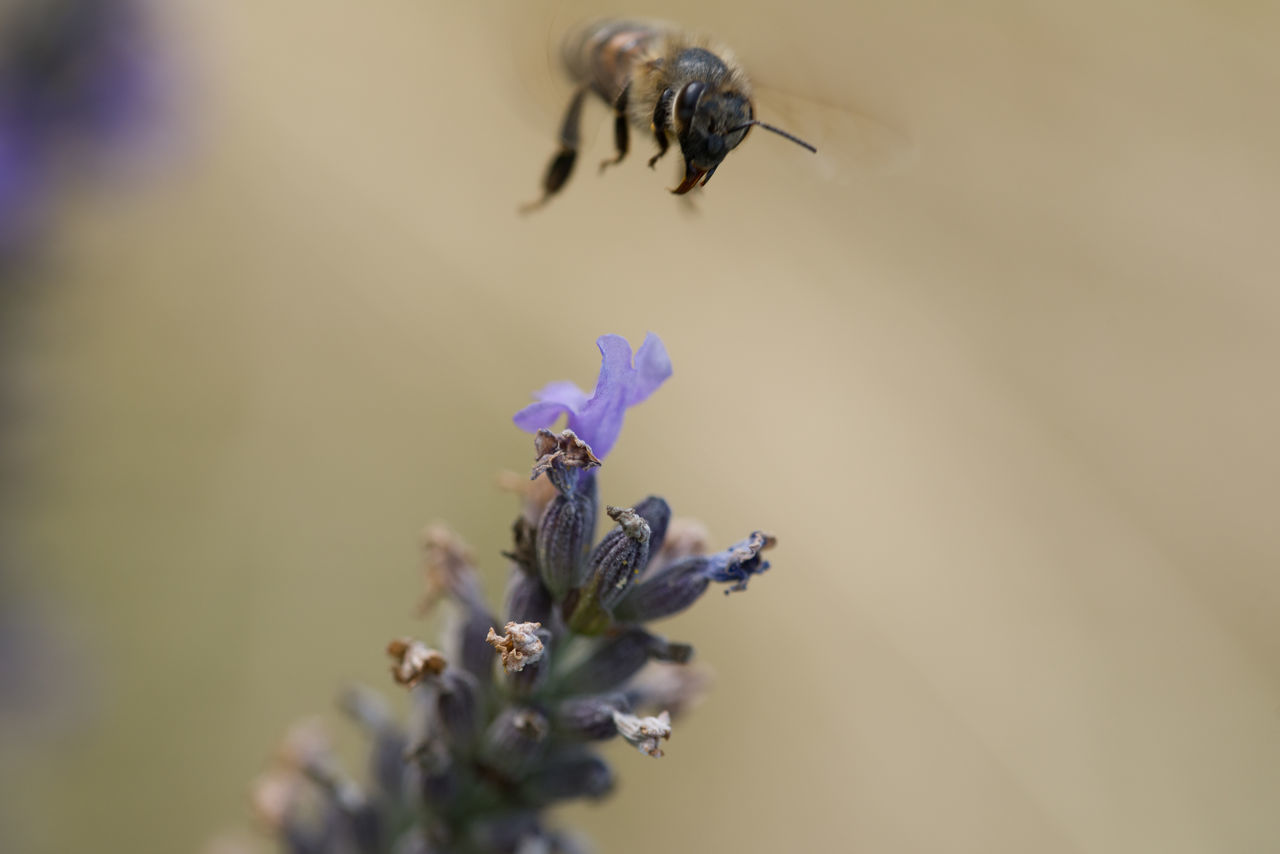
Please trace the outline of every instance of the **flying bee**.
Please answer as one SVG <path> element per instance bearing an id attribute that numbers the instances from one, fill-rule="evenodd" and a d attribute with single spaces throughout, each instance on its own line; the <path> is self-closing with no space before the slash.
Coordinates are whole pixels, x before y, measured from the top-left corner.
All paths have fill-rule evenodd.
<path id="1" fill-rule="evenodd" d="M 589 93 L 594 93 L 613 109 L 616 156 L 601 163 L 600 170 L 621 162 L 628 152 L 630 126 L 652 134 L 659 151 L 647 161 L 651 169 L 667 151 L 673 138 L 678 143 L 685 162 L 685 176 L 672 193 L 683 195 L 700 183 L 704 187 L 730 150 L 740 145 L 751 128 L 758 125 L 815 153 L 817 148 L 785 131 L 754 118 L 751 85 L 744 69 L 727 49 L 664 23 L 606 20 L 591 23 L 565 40 L 561 56 L 575 87 L 560 129 L 560 150 L 553 156 L 543 180 L 543 196 L 523 208 L 528 211 L 542 206 L 565 185 L 573 170 L 579 149 L 582 106 Z"/>

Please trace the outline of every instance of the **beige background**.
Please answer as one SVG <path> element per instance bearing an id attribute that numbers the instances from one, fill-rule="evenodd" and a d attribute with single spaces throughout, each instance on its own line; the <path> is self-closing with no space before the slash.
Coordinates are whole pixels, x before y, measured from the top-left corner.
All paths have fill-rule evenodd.
<path id="1" fill-rule="evenodd" d="M 760 132 L 733 154 L 691 212 L 666 195 L 674 166 L 651 174 L 638 155 L 601 179 L 592 166 L 610 147 L 605 111 L 591 111 L 584 164 L 562 197 L 534 218 L 513 211 L 536 192 L 562 104 L 543 49 L 562 22 L 614 10 L 599 3 L 171 3 L 165 20 L 184 71 L 182 153 L 143 192 L 85 191 L 72 201 L 10 345 L 22 414 L 4 440 L 23 463 L 11 510 L 30 589 L 45 597 L 76 646 L 71 714 L 7 763 L 4 799 L 31 851 L 194 851 L 224 829 L 249 826 L 245 788 L 289 720 L 323 710 L 346 678 L 391 688 L 380 646 L 416 625 L 416 534 L 427 519 L 449 518 L 476 547 L 498 592 L 512 504 L 492 475 L 528 464 L 529 442 L 507 419 L 549 378 L 594 379 L 597 334 L 659 332 L 673 355 L 675 378 L 632 417 L 602 476 L 605 500 L 624 503 L 656 490 L 727 543 L 761 525 L 781 536 L 772 571 L 739 597 L 712 596 L 668 627 L 718 673 L 714 693 L 678 729 L 662 762 L 614 750 L 621 788 L 609 803 L 563 814 L 606 851 L 1259 852 L 1280 850 L 1280 668 L 1277 398 L 1280 16 L 1270 4 L 1240 2 L 928 3 L 648 3 L 624 11 L 673 18 L 733 43 L 757 76 L 849 109 L 843 116 L 778 107 L 777 121 L 822 143 L 822 160 Z"/>

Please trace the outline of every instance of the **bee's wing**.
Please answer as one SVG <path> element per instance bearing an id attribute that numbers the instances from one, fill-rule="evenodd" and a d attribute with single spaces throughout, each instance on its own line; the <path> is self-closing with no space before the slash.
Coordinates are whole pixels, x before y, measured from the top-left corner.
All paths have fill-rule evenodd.
<path id="1" fill-rule="evenodd" d="M 512 113 L 524 123 L 545 133 L 549 141 L 554 141 L 561 115 L 572 93 L 572 87 L 563 66 L 561 48 L 565 32 L 579 21 L 573 17 L 574 9 L 559 0 L 529 0 L 507 6 L 499 15 L 495 9 L 494 26 L 502 28 L 502 41 L 508 47 L 502 53 L 501 71 L 502 97 Z"/>
<path id="2" fill-rule="evenodd" d="M 853 105 L 826 101 L 767 86 L 756 85 L 756 118 L 792 134 L 817 148 L 817 154 L 805 156 L 821 180 L 845 184 L 852 182 L 861 174 L 889 174 L 907 168 L 915 155 L 914 145 L 909 133 Z M 755 132 L 765 137 L 770 132 L 757 128 Z M 779 137 L 779 144 L 789 144 Z"/>

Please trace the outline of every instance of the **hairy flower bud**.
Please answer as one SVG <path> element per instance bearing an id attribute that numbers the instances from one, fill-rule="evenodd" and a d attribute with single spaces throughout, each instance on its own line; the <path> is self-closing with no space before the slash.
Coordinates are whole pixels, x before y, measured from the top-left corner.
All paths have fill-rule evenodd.
<path id="1" fill-rule="evenodd" d="M 477 680 L 469 673 L 451 668 L 440 677 L 436 702 L 439 723 L 455 744 L 466 745 L 472 740 L 479 726 L 481 711 L 479 702 Z"/>
<path id="2" fill-rule="evenodd" d="M 767 570 L 770 564 L 759 556 L 761 552 L 773 546 L 775 539 L 760 532 L 754 532 L 750 537 L 726 550 L 709 556 L 689 557 L 659 571 L 632 587 L 614 610 L 617 620 L 631 622 L 645 622 L 672 615 L 685 609 L 701 596 L 712 581 L 735 582 L 726 592 L 745 589 L 750 576 Z"/>
<path id="3" fill-rule="evenodd" d="M 650 559 L 659 554 L 663 548 L 672 514 L 669 505 L 663 498 L 656 496 L 649 496 L 634 506 L 635 513 L 644 519 L 650 530 L 650 534 L 648 552 Z"/>
<path id="4" fill-rule="evenodd" d="M 339 701 L 340 707 L 368 733 L 373 743 L 369 764 L 373 779 L 383 792 L 392 796 L 397 796 L 404 790 L 406 767 L 404 756 L 407 746 L 407 737 L 392 716 L 389 706 L 380 694 L 364 686 L 352 686 L 342 693 Z"/>
<path id="5" fill-rule="evenodd" d="M 613 788 L 613 774 L 608 765 L 597 756 L 584 750 L 562 751 L 545 759 L 525 779 L 520 787 L 521 798 L 532 805 L 544 806 L 559 801 L 578 798 L 600 798 Z"/>
<path id="6" fill-rule="evenodd" d="M 535 543 L 536 564 L 541 578 L 556 599 L 560 599 L 572 588 L 582 583 L 588 550 L 594 534 L 597 505 L 595 478 L 588 478 L 580 487 L 568 493 L 560 492 L 548 503 L 539 521 Z"/>
<path id="7" fill-rule="evenodd" d="M 576 739 L 591 740 L 602 740 L 611 738 L 618 734 L 613 715 L 617 712 L 630 712 L 630 705 L 625 695 L 621 693 L 614 694 L 570 698 L 562 701 L 553 709 L 552 716 L 553 727 L 557 733 Z"/>
<path id="8" fill-rule="evenodd" d="M 509 584 L 506 598 L 508 619 L 513 622 L 535 622 L 545 624 L 550 622 L 553 602 L 550 593 L 539 577 L 521 572 L 514 572 Z"/>
<path id="9" fill-rule="evenodd" d="M 543 753 L 550 727 L 546 717 L 536 710 L 528 707 L 513 706 L 504 709 L 485 732 L 483 754 L 489 766 L 497 770 L 510 779 L 516 779 L 535 763 Z"/>
<path id="10" fill-rule="evenodd" d="M 647 562 L 650 533 L 648 523 L 631 508 L 620 508 L 609 506 L 607 514 L 619 524 L 605 536 L 592 552 L 588 562 L 588 577 L 576 596 L 566 599 L 566 621 L 571 629 L 584 634 L 598 634 L 612 624 L 610 609 L 621 598 Z"/>
<path id="11" fill-rule="evenodd" d="M 528 809 L 515 809 L 488 816 L 477 816 L 461 831 L 457 846 L 451 846 L 450 850 L 488 852 L 511 852 L 515 854 L 539 854 L 538 842 L 541 835 L 537 811 Z M 532 842 L 534 847 L 526 847 Z"/>
<path id="12" fill-rule="evenodd" d="M 639 671 L 652 659 L 675 661 L 687 661 L 692 655 L 692 648 L 685 644 L 673 644 L 638 627 L 633 627 L 614 634 L 598 642 L 593 651 L 557 680 L 558 685 L 566 694 L 594 694 L 612 690 L 622 685 Z"/>
<path id="13" fill-rule="evenodd" d="M 412 788 L 422 802 L 438 809 L 455 802 L 461 792 L 462 782 L 458 767 L 445 744 L 440 739 L 431 739 L 410 750 L 404 760 L 411 773 L 410 779 L 415 784 Z"/>
<path id="14" fill-rule="evenodd" d="M 459 665 L 474 676 L 483 687 L 493 680 L 493 666 L 492 651 L 485 639 L 489 628 L 497 622 L 489 611 L 482 608 L 468 608 L 452 626 L 453 643 L 450 648 L 455 651 L 450 660 Z"/>

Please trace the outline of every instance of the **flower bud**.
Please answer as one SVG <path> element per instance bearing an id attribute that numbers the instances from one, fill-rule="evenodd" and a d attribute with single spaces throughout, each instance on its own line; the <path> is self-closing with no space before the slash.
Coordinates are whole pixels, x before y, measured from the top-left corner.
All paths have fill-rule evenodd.
<path id="1" fill-rule="evenodd" d="M 493 680 L 493 660 L 492 651 L 485 640 L 489 628 L 497 623 L 492 615 L 485 609 L 472 607 L 467 609 L 452 626 L 453 644 L 449 647 L 454 651 L 449 660 L 460 666 L 475 677 L 481 686 L 486 686 Z"/>
<path id="2" fill-rule="evenodd" d="M 484 741 L 484 756 L 488 765 L 497 770 L 509 779 L 516 779 L 539 759 L 544 751 L 550 725 L 545 716 L 532 708 L 522 707 L 507 707 L 498 716 L 486 731 Z"/>
<path id="3" fill-rule="evenodd" d="M 638 627 L 634 627 L 619 632 L 599 641 L 593 651 L 557 680 L 558 687 L 566 694 L 595 694 L 610 691 L 625 683 L 640 670 L 652 658 L 667 660 L 688 660 L 693 650 L 685 644 L 673 644 Z"/>
<path id="4" fill-rule="evenodd" d="M 588 478 L 581 487 L 568 493 L 558 493 L 547 505 L 539 521 L 535 543 L 536 561 L 541 578 L 556 599 L 560 599 L 572 588 L 582 584 L 588 550 L 594 534 L 597 504 L 595 478 Z"/>
<path id="5" fill-rule="evenodd" d="M 705 572 L 705 558 L 689 558 L 663 570 L 634 586 L 615 609 L 617 619 L 626 622 L 647 622 L 675 614 L 687 608 L 700 597 L 711 584 Z"/>
<path id="6" fill-rule="evenodd" d="M 583 634 L 598 634 L 612 624 L 610 609 L 619 600 L 647 562 L 650 530 L 646 521 L 631 508 L 607 507 L 607 513 L 619 524 L 598 543 L 588 560 L 588 578 L 575 597 L 571 596 L 565 600 L 566 621 L 571 629 Z"/>
<path id="7" fill-rule="evenodd" d="M 623 693 L 614 694 L 570 698 L 562 701 L 553 709 L 552 722 L 556 732 L 572 738 L 586 740 L 602 740 L 614 737 L 618 731 L 613 717 L 616 712 L 629 712 L 631 707 Z"/>
<path id="8" fill-rule="evenodd" d="M 451 668 L 440 677 L 436 705 L 439 723 L 455 745 L 467 745 L 473 739 L 480 722 L 481 713 L 476 680 L 470 673 Z"/>
<path id="9" fill-rule="evenodd" d="M 613 774 L 608 765 L 600 758 L 588 751 L 563 751 L 544 760 L 525 778 L 520 788 L 521 798 L 532 805 L 544 806 L 558 801 L 579 798 L 600 798 L 613 788 Z"/>
<path id="10" fill-rule="evenodd" d="M 534 622 L 545 624 L 550 623 L 552 604 L 551 595 L 539 577 L 521 572 L 513 572 L 507 591 L 507 613 L 510 622 Z"/>
<path id="11" fill-rule="evenodd" d="M 712 555 L 686 558 L 657 572 L 629 590 L 614 610 L 617 620 L 629 622 L 646 622 L 675 614 L 685 609 L 700 597 L 712 581 L 726 582 L 733 581 L 730 591 L 745 589 L 750 576 L 767 570 L 770 564 L 760 557 L 760 553 L 774 545 L 775 539 L 760 532 L 754 532 L 750 537 L 726 550 Z"/>
<path id="12" fill-rule="evenodd" d="M 381 791 L 392 796 L 399 796 L 404 787 L 404 782 L 407 766 L 404 757 L 407 746 L 407 737 L 395 721 L 388 705 L 381 695 L 363 686 L 352 686 L 342 693 L 339 704 L 347 714 L 360 724 L 372 739 L 373 743 L 370 759 L 371 774 Z"/>
<path id="13" fill-rule="evenodd" d="M 410 751 L 406 758 L 410 770 L 411 790 L 416 792 L 421 802 L 434 809 L 440 809 L 455 802 L 461 793 L 462 781 L 459 771 L 447 747 L 438 739 L 432 738 Z"/>
<path id="14" fill-rule="evenodd" d="M 474 852 L 511 852 L 515 854 L 538 854 L 536 843 L 540 835 L 539 817 L 536 811 L 525 809 L 503 810 L 495 815 L 480 815 L 469 820 L 459 834 L 459 844 L 451 850 Z M 535 847 L 526 848 L 527 841 L 534 842 Z"/>
<path id="15" fill-rule="evenodd" d="M 649 496 L 634 506 L 635 513 L 643 518 L 650 528 L 649 553 L 651 558 L 659 554 L 664 546 L 668 528 L 672 514 L 669 506 L 663 498 L 656 496 Z"/>

